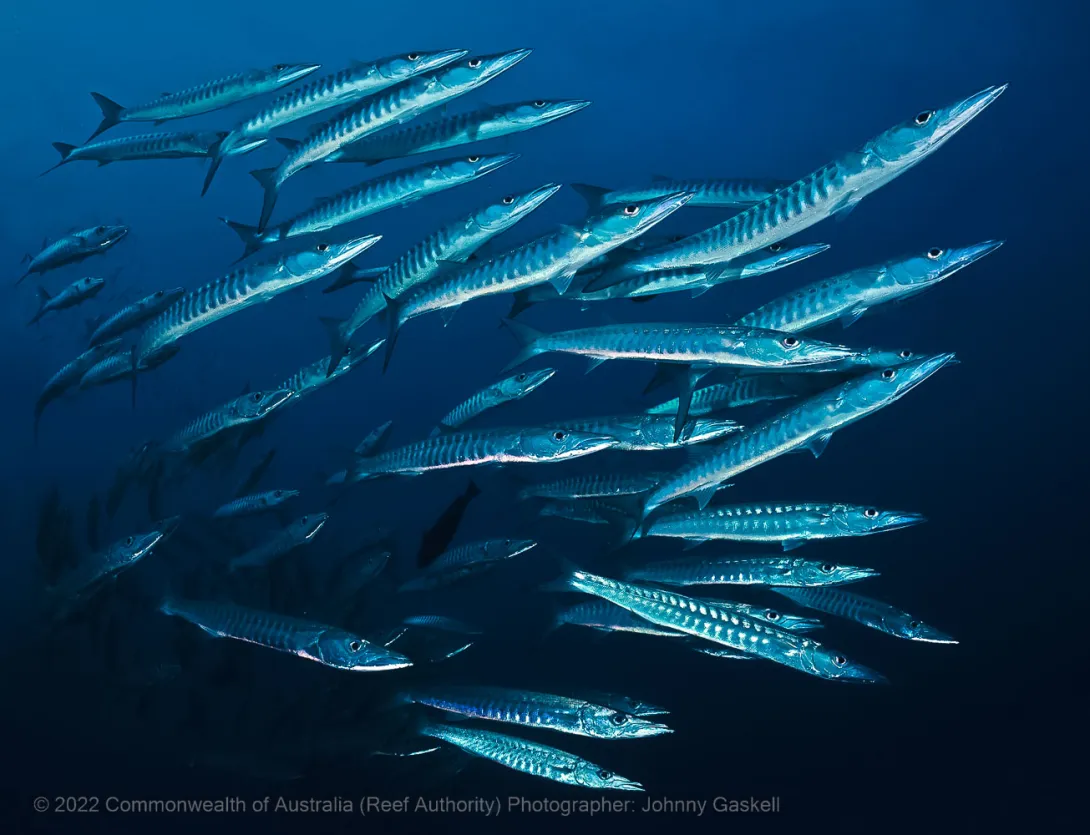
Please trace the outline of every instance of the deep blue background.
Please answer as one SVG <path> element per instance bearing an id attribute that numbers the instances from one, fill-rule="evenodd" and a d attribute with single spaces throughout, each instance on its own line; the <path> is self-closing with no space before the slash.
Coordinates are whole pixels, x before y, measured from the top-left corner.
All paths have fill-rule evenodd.
<path id="1" fill-rule="evenodd" d="M 583 686 L 632 692 L 673 707 L 676 735 L 660 741 L 571 746 L 645 784 L 652 795 L 685 798 L 779 794 L 785 811 L 778 819 L 624 817 L 618 824 L 641 832 L 655 825 L 870 829 L 922 818 L 935 828 L 1055 821 L 1069 803 L 1062 754 L 1072 735 L 1075 682 L 1085 666 L 1083 496 L 1087 283 L 1080 243 L 1085 206 L 1083 135 L 1086 74 L 1079 24 L 1065 4 L 1013 2 L 673 2 L 417 2 L 402 10 L 376 3 L 193 2 L 180 9 L 133 1 L 6 6 L 0 43 L 10 74 L 0 88 L 0 258 L 14 282 L 22 255 L 70 228 L 123 220 L 133 232 L 107 256 L 44 277 L 51 291 L 80 276 L 124 268 L 115 285 L 87 307 L 29 327 L 35 279 L 8 291 L 0 315 L 3 554 L 0 613 L 5 643 L 18 650 L 33 631 L 39 589 L 33 553 L 36 496 L 54 481 L 77 510 L 106 483 L 126 450 L 235 395 L 245 382 L 266 388 L 326 352 L 319 315 L 346 315 L 358 294 L 321 295 L 321 283 L 199 333 L 169 365 L 142 378 L 139 409 L 131 413 L 125 387 L 101 388 L 48 409 L 38 450 L 31 444 L 31 406 L 48 377 L 84 345 L 83 317 L 165 285 L 201 285 L 225 271 L 240 245 L 217 215 L 254 222 L 261 192 L 245 172 L 277 161 L 276 146 L 225 163 L 208 197 L 199 198 L 202 167 L 192 160 L 95 166 L 79 162 L 36 180 L 55 160 L 50 141 L 80 142 L 100 120 L 89 89 L 129 104 L 244 68 L 284 61 L 315 61 L 331 72 L 350 61 L 420 48 L 534 49 L 534 55 L 473 97 L 490 103 L 537 98 L 588 98 L 591 109 L 503 144 L 524 158 L 476 183 L 358 224 L 386 236 L 365 262 L 383 264 L 438 225 L 504 193 L 551 181 L 641 185 L 652 175 L 798 177 L 900 120 L 996 83 L 1011 82 L 1007 94 L 934 157 L 867 200 L 846 222 L 815 226 L 804 239 L 832 243 L 830 252 L 758 283 L 608 311 L 629 319 L 728 321 L 796 283 L 923 248 L 1006 238 L 1002 250 L 902 309 L 862 320 L 842 337 L 852 344 L 956 352 L 962 361 L 889 410 L 837 436 L 820 462 L 791 456 L 745 476 L 738 499 L 849 499 L 923 511 L 931 522 L 911 531 L 812 550 L 884 570 L 870 589 L 961 638 L 958 647 L 911 645 L 837 624 L 837 645 L 892 677 L 890 689 L 840 687 L 776 669 L 742 669 L 644 642 L 591 642 L 569 635 L 539 646 L 502 636 L 450 663 L 460 678 L 552 688 Z M 515 348 L 496 323 L 508 300 L 475 302 L 444 330 L 437 316 L 407 326 L 389 375 L 367 366 L 285 414 L 262 442 L 279 447 L 273 481 L 309 487 L 374 425 L 393 416 L 400 441 L 424 433 L 452 404 L 493 379 Z M 78 719 L 89 740 L 78 745 L 63 724 L 97 682 L 74 676 L 68 688 L 39 676 L 34 658 L 5 669 L 12 811 L 22 819 L 36 794 L 215 795 L 231 788 L 250 798 L 271 792 L 173 769 L 116 734 L 96 738 L 94 714 Z M 582 364 L 554 358 L 560 375 L 501 419 L 516 423 L 637 408 L 647 370 L 621 363 L 584 378 Z M 360 527 L 394 523 L 408 545 L 465 481 L 438 476 L 363 488 L 330 525 L 327 542 L 350 541 Z M 456 795 L 585 796 L 479 763 L 440 791 Z M 368 175 L 347 165 L 296 176 L 285 188 L 277 218 Z M 579 217 L 584 204 L 567 189 L 512 233 L 515 241 Z M 284 792 L 317 797 L 365 793 L 371 772 L 327 774 Z M 488 536 L 511 522 L 495 515 L 502 486 L 477 502 L 462 534 Z M 545 330 L 601 317 L 550 304 L 524 316 Z M 483 825 L 479 818 L 388 818 L 383 828 Z M 577 554 L 588 531 L 559 522 L 551 550 Z M 264 827 L 358 828 L 356 819 L 263 820 Z M 254 107 L 253 103 L 176 125 L 230 127 Z M 602 819 L 506 818 L 520 827 L 602 826 Z M 722 216 L 689 209 L 669 221 L 672 228 L 698 230 Z M 502 625 L 503 584 L 474 613 Z M 38 819 L 35 825 L 119 827 L 118 819 Z M 132 502 L 109 532 L 118 536 L 145 522 Z M 208 509 L 219 496 L 189 496 L 195 508 Z M 206 827 L 239 825 L 203 818 Z"/>

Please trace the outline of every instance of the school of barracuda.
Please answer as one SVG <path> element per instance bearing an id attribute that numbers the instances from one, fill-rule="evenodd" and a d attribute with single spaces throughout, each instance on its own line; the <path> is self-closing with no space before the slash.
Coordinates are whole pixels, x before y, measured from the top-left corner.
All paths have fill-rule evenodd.
<path id="1" fill-rule="evenodd" d="M 585 217 L 508 248 L 494 242 L 564 188 L 555 183 L 495 199 L 432 231 L 406 253 L 382 252 L 383 267 L 355 264 L 381 237 L 343 227 L 519 164 L 519 152 L 485 154 L 463 146 L 540 128 L 583 111 L 589 101 L 533 99 L 446 114 L 445 107 L 529 58 L 528 48 L 487 55 L 449 49 L 386 56 L 318 77 L 319 64 L 277 64 L 206 82 L 129 108 L 95 92 L 103 121 L 83 146 L 55 143 L 61 167 L 83 159 L 104 166 L 127 161 L 201 157 L 210 159 L 202 196 L 223 164 L 276 140 L 286 151 L 279 166 L 251 172 L 265 193 L 252 225 L 224 218 L 245 244 L 242 262 L 202 285 L 159 289 L 99 320 L 83 352 L 51 376 L 34 408 L 37 439 L 46 407 L 75 392 L 118 381 L 130 387 L 135 408 L 139 378 L 168 363 L 195 331 L 318 280 L 359 300 L 348 319 L 323 318 L 331 349 L 271 386 L 194 413 L 173 435 L 142 444 L 120 468 L 105 505 L 110 516 L 134 482 L 147 488 L 151 509 L 163 486 L 218 456 L 232 456 L 284 410 L 383 350 L 387 367 L 410 320 L 438 311 L 445 321 L 478 297 L 511 295 L 514 307 L 502 322 L 518 344 L 492 384 L 453 403 L 436 403 L 432 434 L 389 445 L 390 423 L 374 430 L 326 481 L 337 491 L 379 478 L 499 465 L 517 468 L 517 501 L 540 515 L 608 526 L 615 550 L 636 539 L 691 548 L 713 540 L 767 549 L 651 560 L 598 573 L 571 564 L 542 591 L 583 594 L 556 610 L 555 625 L 659 639 L 720 659 L 764 660 L 822 680 L 876 684 L 886 675 L 840 652 L 816 615 L 840 618 L 911 641 L 953 644 L 957 641 L 897 606 L 844 590 L 880 573 L 874 568 L 805 557 L 792 549 L 816 540 L 883 534 L 925 522 L 919 512 L 790 490 L 772 497 L 738 497 L 747 471 L 788 452 L 822 453 L 834 433 L 898 400 L 954 360 L 953 352 L 919 356 L 901 347 L 854 345 L 809 333 L 837 322 L 846 328 L 872 309 L 918 295 L 998 249 L 1001 241 L 927 246 L 790 291 L 734 321 L 596 323 L 546 334 L 513 318 L 532 305 L 566 300 L 593 314 L 599 303 L 687 292 L 694 298 L 737 281 L 749 282 L 821 254 L 828 245 L 789 240 L 825 218 L 846 216 L 862 199 L 933 154 L 1001 95 L 1004 84 L 916 114 L 797 180 L 655 178 L 618 188 L 570 184 L 589 206 Z M 377 753 L 416 755 L 447 746 L 537 777 L 594 789 L 643 790 L 642 784 L 563 749 L 563 734 L 622 741 L 671 734 L 662 709 L 627 695 L 541 693 L 504 680 L 446 686 L 438 673 L 429 684 L 399 686 L 390 715 L 411 714 L 405 743 Z M 343 560 L 324 587 L 325 605 L 288 613 L 164 591 L 158 609 L 215 637 L 258 645 L 343 671 L 393 671 L 452 658 L 484 639 L 472 625 L 424 610 L 378 632 L 348 628 L 356 597 L 391 561 L 381 542 Z M 265 531 L 217 570 L 240 583 L 258 582 L 275 562 L 311 552 L 337 507 L 319 510 L 292 484 L 260 485 L 274 449 L 238 488 L 215 497 L 209 523 L 228 531 L 244 517 Z M 545 353 L 584 356 L 592 369 L 612 359 L 654 366 L 647 392 L 664 387 L 673 396 L 634 413 L 565 416 L 514 427 L 492 420 L 493 410 L 548 389 L 557 368 L 521 369 L 523 363 Z M 409 600 L 440 589 L 445 596 L 509 561 L 537 560 L 544 549 L 532 538 L 455 542 L 459 520 L 480 489 L 473 482 L 425 535 L 416 574 L 395 589 Z M 73 564 L 49 581 L 49 597 L 58 623 L 192 523 L 185 515 L 160 518 Z M 405 159 L 403 168 L 357 182 L 274 224 L 271 220 L 282 189 L 303 189 L 311 165 L 338 162 L 337 172 Z M 121 246 L 129 229 L 115 224 L 70 232 L 28 258 L 23 282 Z M 98 138 L 123 122 L 172 123 L 276 93 L 264 107 L 224 131 L 171 131 Z M 40 308 L 30 322 L 46 328 L 101 292 L 108 280 L 87 275 L 50 294 L 38 283 Z M 667 238 L 654 231 L 662 220 L 691 206 L 737 213 L 697 234 Z M 634 473 L 586 465 L 580 475 L 558 475 L 536 465 L 644 454 L 647 464 Z M 732 599 L 741 585 L 777 593 L 779 605 Z M 279 133 L 312 116 L 321 120 L 300 140 Z M 384 336 L 355 339 L 376 316 L 385 316 Z M 695 455 L 671 466 L 668 450 L 695 446 Z M 560 748 L 520 735 L 552 731 Z M 703 586 L 729 586 L 712 599 Z"/>

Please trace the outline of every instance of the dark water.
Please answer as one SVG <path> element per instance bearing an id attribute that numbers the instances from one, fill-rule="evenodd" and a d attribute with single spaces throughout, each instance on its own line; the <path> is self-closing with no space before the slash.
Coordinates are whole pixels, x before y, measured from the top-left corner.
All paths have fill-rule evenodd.
<path id="1" fill-rule="evenodd" d="M 1067 749 L 1078 750 L 1085 572 L 1081 538 L 1086 284 L 1079 246 L 1085 184 L 1080 141 L 1086 75 L 1078 22 L 1067 4 L 1010 2 L 802 3 L 623 2 L 334 4 L 196 2 L 177 9 L 110 0 L 93 4 L 27 4 L 4 9 L 0 40 L 9 71 L 0 93 L 0 249 L 14 281 L 22 255 L 70 228 L 123 221 L 133 232 L 108 255 L 41 280 L 51 291 L 82 275 L 124 270 L 100 298 L 29 329 L 34 281 L 10 290 L 0 313 L 5 537 L 3 578 L 5 795 L 14 831 L 361 831 L 419 831 L 474 827 L 776 830 L 985 829 L 1064 822 L 1074 805 Z M 208 564 L 223 556 L 168 548 L 120 582 L 101 619 L 53 644 L 41 640 L 43 602 L 33 543 L 38 497 L 56 482 L 83 538 L 83 511 L 133 445 L 165 435 L 250 384 L 267 388 L 327 351 L 318 316 L 346 314 L 359 294 L 321 295 L 321 282 L 200 332 L 168 366 L 141 377 L 139 409 L 130 411 L 126 386 L 103 387 L 49 408 L 37 449 L 31 443 L 31 406 L 50 374 L 84 346 L 83 319 L 163 286 L 198 286 L 222 274 L 240 247 L 216 216 L 256 220 L 261 192 L 245 171 L 278 162 L 275 146 L 225 164 L 208 198 L 198 197 L 203 168 L 195 160 L 70 166 L 36 180 L 55 160 L 50 141 L 79 142 L 99 122 L 89 89 L 127 103 L 274 61 L 319 61 L 325 70 L 407 49 L 465 47 L 483 53 L 526 46 L 535 54 L 471 99 L 493 103 L 540 97 L 593 99 L 593 107 L 567 120 L 493 144 L 523 153 L 520 161 L 477 182 L 357 224 L 386 237 L 364 260 L 378 265 L 468 208 L 547 181 L 640 185 L 652 175 L 797 177 L 921 109 L 945 104 L 991 84 L 1010 82 L 1006 95 L 936 155 L 866 201 L 848 220 L 809 229 L 804 239 L 831 243 L 830 252 L 776 275 L 690 301 L 684 293 L 646 306 L 607 305 L 618 319 L 729 321 L 796 284 L 923 248 L 1006 239 L 1000 252 L 902 308 L 865 318 L 843 336 L 851 344 L 957 352 L 960 361 L 892 408 L 837 435 L 821 460 L 790 456 L 745 475 L 738 500 L 844 499 L 921 510 L 929 524 L 886 536 L 808 547 L 805 552 L 881 569 L 866 591 L 899 604 L 961 639 L 958 647 L 912 644 L 838 622 L 828 629 L 838 648 L 889 675 L 891 687 L 840 687 L 766 664 L 731 665 L 637 637 L 598 641 L 573 632 L 540 638 L 555 600 L 531 590 L 555 571 L 554 554 L 588 561 L 605 546 L 600 532 L 563 521 L 533 522 L 507 499 L 512 483 L 488 472 L 458 538 L 531 533 L 544 541 L 539 553 L 467 590 L 429 598 L 417 608 L 464 617 L 489 629 L 479 645 L 445 664 L 411 670 L 406 679 L 627 692 L 670 707 L 674 736 L 628 743 L 546 738 L 645 784 L 632 812 L 607 815 L 507 812 L 507 798 L 577 800 L 603 797 L 452 757 L 389 762 L 359 756 L 394 720 L 374 712 L 396 686 L 395 674 L 354 677 L 239 645 L 221 646 L 154 613 L 154 594 L 184 577 L 188 593 L 224 594 Z M 410 323 L 387 376 L 375 360 L 280 417 L 230 472 L 200 476 L 169 498 L 176 513 L 208 513 L 269 447 L 278 450 L 268 481 L 306 490 L 302 505 L 322 509 L 321 480 L 374 425 L 394 417 L 397 443 L 422 436 L 453 404 L 494 379 L 516 348 L 497 326 L 506 298 L 469 304 L 445 330 L 437 316 Z M 419 534 L 467 482 L 461 474 L 365 484 L 338 503 L 312 554 L 333 558 L 384 525 L 397 531 L 396 580 L 408 575 Z M 639 409 L 647 369 L 619 362 L 584 378 L 582 363 L 552 357 L 558 377 L 495 420 L 511 424 Z M 257 743 L 336 731 L 348 752 L 312 761 L 301 780 L 277 782 Z M 357 814 L 361 798 L 499 798 L 505 810 L 496 824 L 473 812 Z M 249 813 L 139 816 L 106 810 L 107 800 L 241 798 Z M 298 175 L 285 189 L 278 218 L 363 177 L 346 165 Z M 584 203 L 567 189 L 505 239 L 514 243 L 581 216 Z M 304 814 L 251 811 L 263 797 L 352 801 L 355 811 Z M 553 304 L 524 316 L 544 331 L 601 319 Z M 410 613 L 379 588 L 360 610 L 369 629 Z M 712 799 L 781 798 L 778 814 L 715 814 Z M 99 813 L 31 813 L 36 798 L 98 797 Z M 148 524 L 136 494 L 103 533 L 111 540 Z M 709 802 L 705 814 L 638 812 L 647 798 Z M 177 679 L 151 688 L 123 684 L 161 663 L 184 666 Z M 669 219 L 669 230 L 698 231 L 725 215 L 695 208 Z M 222 771 L 191 763 L 215 744 L 243 760 Z M 230 127 L 254 107 L 253 102 L 192 121 L 205 128 Z"/>

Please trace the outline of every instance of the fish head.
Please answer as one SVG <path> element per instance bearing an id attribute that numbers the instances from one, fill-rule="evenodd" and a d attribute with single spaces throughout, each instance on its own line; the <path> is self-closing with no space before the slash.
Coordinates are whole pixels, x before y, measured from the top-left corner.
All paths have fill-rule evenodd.
<path id="1" fill-rule="evenodd" d="M 497 386 L 504 397 L 511 399 L 525 397 L 554 376 L 556 372 L 552 367 L 533 371 L 524 371 L 502 380 Z"/>
<path id="2" fill-rule="evenodd" d="M 75 284 L 80 295 L 87 296 L 94 295 L 101 291 L 105 285 L 106 281 L 104 278 L 94 277 L 85 277 L 80 279 Z"/>
<path id="3" fill-rule="evenodd" d="M 524 102 L 514 105 L 504 113 L 504 117 L 507 122 L 517 125 L 522 129 L 526 129 L 545 124 L 572 114 L 590 105 L 591 101 L 579 100 L 551 100 L 539 99 L 534 101 Z"/>
<path id="4" fill-rule="evenodd" d="M 358 256 L 381 240 L 381 235 L 368 235 L 338 243 L 325 240 L 319 240 L 285 256 L 283 262 L 285 271 L 293 276 L 319 278 L 340 267 Z"/>
<path id="5" fill-rule="evenodd" d="M 564 460 L 598 452 L 617 445 L 617 440 L 609 435 L 570 431 L 564 428 L 551 428 L 534 429 L 521 433 L 518 444 L 522 452 L 533 460 L 544 461 L 553 461 Z"/>
<path id="6" fill-rule="evenodd" d="M 278 63 L 267 69 L 262 71 L 263 78 L 279 87 L 289 84 L 311 74 L 320 68 L 321 64 L 300 64 Z"/>
<path id="7" fill-rule="evenodd" d="M 533 549 L 537 544 L 536 540 L 528 539 L 522 540 L 514 539 L 493 540 L 485 545 L 484 551 L 488 559 L 509 559 Z"/>
<path id="8" fill-rule="evenodd" d="M 869 348 L 856 352 L 850 359 L 850 365 L 859 368 L 872 368 L 883 369 L 890 366 L 897 366 L 911 361 L 917 355 L 912 350 L 908 349 L 893 350 L 876 348 Z"/>
<path id="9" fill-rule="evenodd" d="M 81 240 L 84 250 L 104 250 L 112 246 L 128 234 L 130 227 L 123 225 L 102 225 L 78 232 L 77 237 Z"/>
<path id="10" fill-rule="evenodd" d="M 570 766 L 572 780 L 575 784 L 590 788 L 635 791 L 645 791 L 640 783 L 629 780 L 605 768 L 580 759 Z M 553 770 L 564 770 L 558 768 L 554 765 Z"/>
<path id="11" fill-rule="evenodd" d="M 513 153 L 483 155 L 477 154 L 436 163 L 437 179 L 454 183 L 464 182 L 475 179 L 500 168 L 518 159 L 521 154 Z"/>
<path id="12" fill-rule="evenodd" d="M 665 196 L 608 205 L 588 219 L 584 226 L 588 243 L 599 246 L 612 247 L 619 246 L 643 234 L 682 207 L 694 196 L 690 193 L 680 192 Z"/>
<path id="13" fill-rule="evenodd" d="M 672 733 L 672 729 L 663 724 L 650 721 L 610 707 L 588 703 L 580 710 L 580 720 L 583 731 L 594 737 L 609 739 L 631 739 L 662 735 Z"/>
<path id="14" fill-rule="evenodd" d="M 923 523 L 927 520 L 922 514 L 893 510 L 882 510 L 876 507 L 842 506 L 834 509 L 831 515 L 832 524 L 847 535 L 862 535 L 897 530 Z"/>
<path id="15" fill-rule="evenodd" d="M 849 659 L 838 651 L 822 645 L 807 641 L 805 646 L 798 651 L 799 666 L 803 671 L 824 679 L 858 683 L 881 684 L 888 683 L 887 679 L 879 673 Z"/>
<path id="16" fill-rule="evenodd" d="M 432 52 L 412 51 L 380 60 L 373 65 L 373 71 L 393 82 L 403 81 L 423 73 L 439 69 L 468 55 L 468 49 L 452 49 Z"/>
<path id="17" fill-rule="evenodd" d="M 278 489 L 268 493 L 264 500 L 266 504 L 276 505 L 297 497 L 300 495 L 300 491 L 292 489 Z"/>
<path id="18" fill-rule="evenodd" d="M 411 660 L 400 653 L 369 642 L 358 636 L 344 630 L 329 628 L 322 632 L 310 649 L 318 660 L 332 667 L 352 671 L 369 671 L 398 669 L 411 666 Z"/>
<path id="19" fill-rule="evenodd" d="M 733 420 L 712 418 L 696 418 L 688 421 L 679 440 L 685 444 L 695 444 L 717 439 L 729 434 L 740 432 L 744 430 L 744 426 Z M 673 420 L 673 415 L 668 415 L 668 420 L 663 422 L 672 434 Z"/>
<path id="20" fill-rule="evenodd" d="M 157 544 L 176 529 L 180 517 L 173 517 L 157 524 L 154 530 L 144 533 L 130 535 L 116 542 L 111 550 L 110 562 L 114 565 L 125 565 L 134 563 L 150 553 Z"/>
<path id="21" fill-rule="evenodd" d="M 954 353 L 923 356 L 869 372 L 840 386 L 838 400 L 848 410 L 869 412 L 885 406 L 899 399 L 941 369 L 955 360 Z"/>
<path id="22" fill-rule="evenodd" d="M 499 203 L 488 206 L 475 214 L 471 221 L 484 231 L 496 234 L 509 228 L 539 207 L 562 187 L 558 184 L 548 184 L 527 192 L 504 195 Z"/>
<path id="23" fill-rule="evenodd" d="M 900 637 L 910 640 L 932 643 L 955 644 L 959 643 L 956 639 L 917 619 L 907 618 L 897 623 L 891 623 L 887 620 L 887 625 L 893 627 L 895 633 Z"/>
<path id="24" fill-rule="evenodd" d="M 385 344 L 385 338 L 379 338 L 371 342 L 357 346 L 350 347 L 349 352 L 342 359 L 335 372 L 340 372 L 349 370 L 368 358 Z"/>
<path id="25" fill-rule="evenodd" d="M 233 405 L 232 412 L 238 419 L 251 420 L 261 419 L 277 408 L 285 403 L 293 396 L 294 392 L 288 389 L 279 389 L 277 390 L 251 392 L 238 398 Z"/>
<path id="26" fill-rule="evenodd" d="M 749 613 L 753 617 L 763 620 L 781 629 L 789 631 L 807 631 L 821 626 L 815 619 L 784 612 L 780 610 L 768 607 L 753 607 Z"/>
<path id="27" fill-rule="evenodd" d="M 182 297 L 186 291 L 180 287 L 175 288 L 163 289 L 157 291 L 139 302 L 139 306 L 143 308 L 159 308 L 168 306 Z"/>
<path id="28" fill-rule="evenodd" d="M 1004 241 L 990 240 L 969 247 L 949 248 L 934 246 L 921 253 L 889 265 L 883 275 L 896 287 L 926 287 L 944 279 L 998 249 Z"/>
<path id="29" fill-rule="evenodd" d="M 747 356 L 760 365 L 767 367 L 803 367 L 837 363 L 853 358 L 858 353 L 847 347 L 791 333 L 752 329 L 741 335 L 738 341 Z"/>
<path id="30" fill-rule="evenodd" d="M 328 520 L 330 514 L 322 512 L 302 516 L 289 525 L 292 538 L 299 543 L 307 542 L 314 538 Z"/>
<path id="31" fill-rule="evenodd" d="M 874 154 L 887 165 L 905 167 L 915 164 L 936 150 L 999 97 L 1006 88 L 1006 84 L 988 88 L 953 104 L 933 110 L 923 110 L 908 120 L 886 131 L 864 145 L 864 153 Z"/>
<path id="32" fill-rule="evenodd" d="M 829 561 L 820 562 L 812 560 L 800 559 L 793 562 L 791 566 L 791 573 L 798 583 L 803 586 L 815 586 L 834 585 L 854 582 L 874 576 L 878 576 L 879 572 L 873 569 L 848 565 L 839 564 Z M 786 588 L 782 590 L 786 596 L 790 596 L 791 588 Z"/>
<path id="33" fill-rule="evenodd" d="M 531 54 L 531 49 L 520 49 L 509 52 L 486 55 L 476 55 L 458 60 L 444 67 L 443 71 L 436 77 L 437 82 L 449 90 L 461 89 L 467 91 L 474 89 L 523 60 Z"/>
<path id="34" fill-rule="evenodd" d="M 741 279 L 769 273 L 808 259 L 829 249 L 830 245 L 822 243 L 810 244 L 789 248 L 780 243 L 775 243 L 756 252 L 741 269 Z"/>

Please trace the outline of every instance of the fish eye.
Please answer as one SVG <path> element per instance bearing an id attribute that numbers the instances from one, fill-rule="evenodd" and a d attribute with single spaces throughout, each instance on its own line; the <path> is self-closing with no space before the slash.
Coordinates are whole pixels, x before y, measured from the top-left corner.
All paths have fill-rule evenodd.
<path id="1" fill-rule="evenodd" d="M 944 254 L 944 250 L 937 247 L 935 247 L 930 249 L 927 253 L 927 257 L 932 260 L 936 260 Z"/>
<path id="2" fill-rule="evenodd" d="M 913 352 L 907 349 L 901 351 L 898 355 L 903 359 L 907 359 L 913 357 Z"/>
<path id="3" fill-rule="evenodd" d="M 251 397 L 252 401 L 256 403 L 256 402 L 260 402 L 261 398 L 261 394 L 257 392 L 255 392 Z"/>
<path id="4" fill-rule="evenodd" d="M 349 643 L 349 648 L 352 653 L 359 652 L 362 648 L 362 644 L 359 640 L 354 640 Z"/>
<path id="5" fill-rule="evenodd" d="M 128 536 L 125 541 L 125 543 L 126 547 L 130 547 L 134 544 L 135 540 L 133 536 Z"/>
<path id="6" fill-rule="evenodd" d="M 832 572 L 835 567 L 833 564 L 825 563 L 820 566 L 820 569 L 822 572 L 827 574 Z"/>
<path id="7" fill-rule="evenodd" d="M 629 205 L 623 208 L 623 213 L 627 216 L 633 217 L 639 214 L 639 207 L 635 205 Z"/>
<path id="8" fill-rule="evenodd" d="M 896 376 L 896 371 L 893 369 L 889 369 L 887 368 L 881 372 L 882 379 L 889 381 L 893 380 Z"/>
<path id="9" fill-rule="evenodd" d="M 780 252 L 783 248 L 782 244 L 775 243 L 767 247 L 768 251 L 775 253 Z"/>
<path id="10" fill-rule="evenodd" d="M 553 433 L 553 437 L 558 441 L 562 441 L 567 435 L 562 431 L 559 430 Z"/>
<path id="11" fill-rule="evenodd" d="M 274 70 L 279 71 L 281 71 L 287 68 L 287 65 L 283 64 L 277 64 L 274 66 Z"/>
<path id="12" fill-rule="evenodd" d="M 471 156 L 467 158 L 467 161 L 471 163 L 476 163 L 480 161 L 480 156 Z"/>
<path id="13" fill-rule="evenodd" d="M 305 525 L 308 521 L 308 516 L 303 516 L 300 521 Z"/>
<path id="14" fill-rule="evenodd" d="M 611 717 L 612 724 L 619 727 L 627 724 L 628 720 L 628 716 L 623 713 L 614 713 Z"/>
<path id="15" fill-rule="evenodd" d="M 832 658 L 833 664 L 838 667 L 843 667 L 847 663 L 847 659 L 841 655 L 837 655 Z"/>
<path id="16" fill-rule="evenodd" d="M 509 205 L 514 204 L 515 200 L 514 196 L 510 195 L 503 197 L 501 202 L 505 205 Z"/>
<path id="17" fill-rule="evenodd" d="M 155 293 L 155 298 L 160 298 L 164 295 L 164 291 L 160 290 Z"/>
<path id="18" fill-rule="evenodd" d="M 100 227 L 96 227 L 95 232 L 101 234 L 105 232 L 105 227 L 103 226 L 98 226 Z"/>
<path id="19" fill-rule="evenodd" d="M 324 243 L 318 243 L 315 247 L 317 251 L 321 252 L 325 252 L 329 250 L 329 244 L 322 242 Z"/>
<path id="20" fill-rule="evenodd" d="M 468 61 L 467 64 L 468 67 L 474 69 L 479 68 L 482 64 L 482 60 L 478 58 L 473 58 Z"/>
<path id="21" fill-rule="evenodd" d="M 767 610 L 765 613 L 766 618 L 771 621 L 775 621 L 779 620 L 781 616 L 778 612 L 771 610 Z"/>
<path id="22" fill-rule="evenodd" d="M 521 382 L 525 381 L 527 377 L 527 373 L 521 373 L 516 377 L 516 381 Z"/>
<path id="23" fill-rule="evenodd" d="M 908 626 L 912 629 L 917 629 L 922 625 L 920 621 L 914 620 L 909 622 Z"/>
<path id="24" fill-rule="evenodd" d="M 283 493 L 283 491 L 282 490 L 278 490 L 274 492 L 274 497 L 278 498 L 282 497 Z"/>
<path id="25" fill-rule="evenodd" d="M 543 108 L 547 103 L 543 100 L 537 100 L 533 102 L 533 106 L 537 108 Z"/>
<path id="26" fill-rule="evenodd" d="M 791 336 L 786 336 L 782 341 L 783 346 L 787 348 L 794 348 L 798 346 L 799 342 L 798 338 Z"/>
<path id="27" fill-rule="evenodd" d="M 869 519 L 874 519 L 878 517 L 879 511 L 875 508 L 869 508 L 864 511 L 864 516 Z"/>
<path id="28" fill-rule="evenodd" d="M 920 112 L 915 118 L 915 124 L 922 126 L 927 124 L 931 119 L 934 114 L 934 111 L 929 110 Z"/>
<path id="29" fill-rule="evenodd" d="M 597 772 L 598 777 L 603 780 L 609 780 L 613 778 L 613 773 L 607 770 L 602 769 Z"/>
<path id="30" fill-rule="evenodd" d="M 416 61 L 420 59 L 420 54 L 415 52 L 407 54 L 406 58 L 409 61 Z"/>

